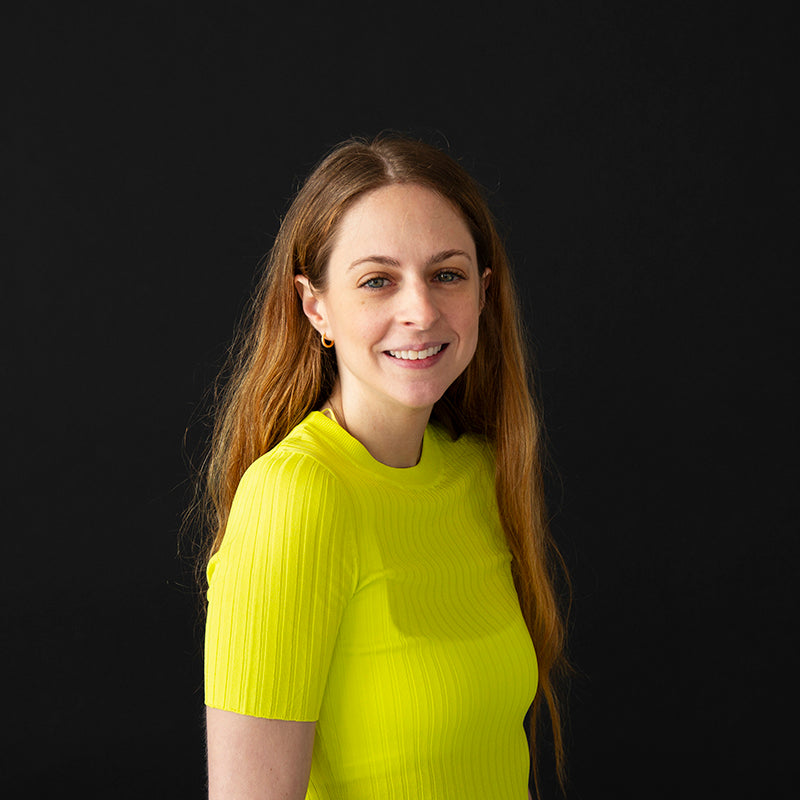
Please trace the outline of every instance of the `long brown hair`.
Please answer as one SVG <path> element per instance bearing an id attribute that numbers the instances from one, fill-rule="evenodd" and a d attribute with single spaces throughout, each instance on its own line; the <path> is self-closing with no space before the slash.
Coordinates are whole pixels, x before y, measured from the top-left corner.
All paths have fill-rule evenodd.
<path id="1" fill-rule="evenodd" d="M 293 277 L 304 274 L 316 289 L 325 289 L 326 267 L 338 223 L 348 208 L 364 193 L 394 183 L 412 183 L 427 187 L 449 200 L 466 221 L 475 241 L 480 272 L 492 269 L 481 318 L 477 350 L 472 362 L 435 405 L 431 416 L 455 437 L 466 432 L 481 434 L 496 450 L 495 488 L 501 521 L 513 559 L 512 567 L 521 609 L 538 656 L 539 688 L 535 698 L 531 724 L 532 767 L 538 785 L 537 743 L 545 714 L 549 718 L 558 776 L 563 789 L 564 750 L 558 686 L 566 671 L 564 623 L 555 580 L 563 566 L 549 532 L 542 472 L 542 435 L 507 255 L 480 187 L 453 158 L 429 144 L 393 134 L 372 140 L 352 139 L 340 145 L 318 164 L 293 200 L 268 257 L 247 318 L 240 327 L 223 380 L 215 394 L 215 421 L 204 484 L 205 524 L 210 533 L 201 562 L 202 568 L 221 545 L 233 497 L 244 471 L 330 395 L 336 378 L 336 357 L 321 347 L 319 337 L 304 315 Z"/>

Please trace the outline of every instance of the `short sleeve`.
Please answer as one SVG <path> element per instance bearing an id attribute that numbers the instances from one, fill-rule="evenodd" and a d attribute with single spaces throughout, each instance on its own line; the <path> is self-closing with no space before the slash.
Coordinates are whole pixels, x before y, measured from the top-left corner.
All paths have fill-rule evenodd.
<path id="1" fill-rule="evenodd" d="M 329 471 L 310 456 L 297 453 L 270 453 L 255 462 L 244 475 L 234 498 L 223 543 L 208 565 L 208 609 L 205 646 L 205 689 L 207 706 L 265 718 L 312 721 L 319 717 L 326 680 L 342 616 L 356 585 L 355 541 L 348 529 L 340 487 Z"/>

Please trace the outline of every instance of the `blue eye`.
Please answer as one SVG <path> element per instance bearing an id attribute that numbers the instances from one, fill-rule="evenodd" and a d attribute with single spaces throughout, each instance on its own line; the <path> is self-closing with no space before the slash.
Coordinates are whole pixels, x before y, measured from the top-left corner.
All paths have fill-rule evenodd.
<path id="1" fill-rule="evenodd" d="M 439 282 L 446 283 L 454 282 L 463 278 L 461 274 L 450 270 L 446 270 L 437 274 L 436 278 Z"/>
<path id="2" fill-rule="evenodd" d="M 369 289 L 377 289 L 384 288 L 388 280 L 383 277 L 375 277 L 369 279 L 360 285 Z"/>

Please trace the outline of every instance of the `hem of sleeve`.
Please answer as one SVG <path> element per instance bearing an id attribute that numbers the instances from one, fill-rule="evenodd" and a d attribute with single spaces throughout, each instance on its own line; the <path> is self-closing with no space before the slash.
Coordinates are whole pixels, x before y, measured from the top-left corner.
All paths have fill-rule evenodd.
<path id="1" fill-rule="evenodd" d="M 260 711 L 244 711 L 229 704 L 205 700 L 206 707 L 233 713 L 243 716 L 281 721 L 304 722 L 318 722 L 320 717 L 314 715 L 302 714 L 278 713 L 267 713 Z"/>

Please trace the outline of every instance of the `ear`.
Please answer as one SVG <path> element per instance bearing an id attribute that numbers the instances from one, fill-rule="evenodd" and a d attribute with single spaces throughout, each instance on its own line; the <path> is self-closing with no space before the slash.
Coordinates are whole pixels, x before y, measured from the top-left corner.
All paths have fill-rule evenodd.
<path id="1" fill-rule="evenodd" d="M 480 297 L 480 310 L 482 311 L 485 305 L 485 295 L 487 287 L 488 286 L 491 274 L 491 269 L 486 268 L 481 276 Z"/>
<path id="2" fill-rule="evenodd" d="M 324 303 L 322 299 L 313 289 L 307 277 L 303 275 L 297 275 L 294 279 L 295 287 L 301 299 L 303 311 L 314 328 L 321 334 L 327 333 L 327 318 L 325 312 Z"/>

